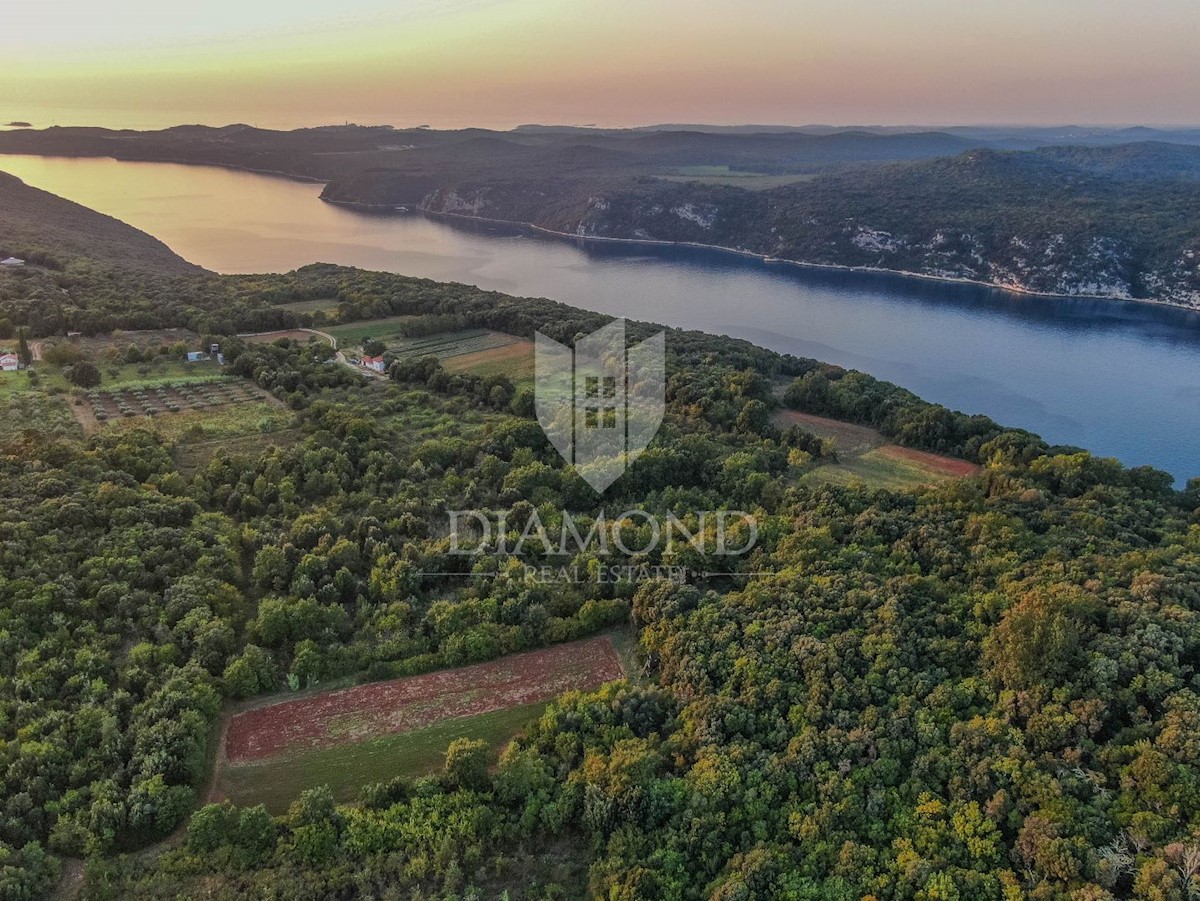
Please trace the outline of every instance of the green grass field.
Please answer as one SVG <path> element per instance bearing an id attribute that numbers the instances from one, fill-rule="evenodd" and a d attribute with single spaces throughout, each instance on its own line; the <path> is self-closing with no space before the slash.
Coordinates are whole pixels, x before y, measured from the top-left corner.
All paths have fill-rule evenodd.
<path id="1" fill-rule="evenodd" d="M 494 757 L 520 731 L 535 720 L 547 706 L 544 702 L 447 721 L 427 728 L 381 738 L 355 745 L 345 745 L 272 759 L 267 762 L 234 766 L 224 765 L 218 777 L 217 790 L 239 805 L 263 804 L 273 813 L 282 813 L 306 789 L 327 784 L 338 800 L 353 801 L 362 785 L 402 776 L 413 777 L 436 771 L 442 766 L 446 749 L 453 740 L 462 737 L 485 740 L 492 746 Z"/>
<path id="2" fill-rule="evenodd" d="M 801 479 L 804 484 L 815 485 L 827 484 L 846 485 L 861 482 L 871 487 L 900 491 L 915 489 L 951 477 L 932 470 L 915 462 L 889 457 L 879 448 L 837 463 L 821 466 L 805 474 Z"/>
<path id="3" fill-rule="evenodd" d="M 837 454 L 838 461 L 817 466 L 801 474 L 800 482 L 809 485 L 846 485 L 862 483 L 870 487 L 899 491 L 910 490 L 967 474 L 975 469 L 964 461 L 905 449 L 890 443 L 877 430 L 864 426 L 792 411 L 781 411 L 775 415 L 775 422 L 781 429 L 794 424 L 813 434 L 832 442 Z"/>
<path id="4" fill-rule="evenodd" d="M 159 434 L 168 442 L 213 440 L 221 438 L 237 438 L 249 435 L 255 436 L 259 447 L 264 446 L 264 436 L 287 429 L 295 418 L 291 412 L 275 403 L 266 400 L 241 402 L 208 409 L 164 414 L 153 417 L 137 416 L 109 420 L 101 425 L 101 431 L 116 432 L 143 429 Z"/>
<path id="5" fill-rule="evenodd" d="M 102 377 L 101 388 L 106 390 L 127 387 L 150 386 L 166 382 L 207 381 L 222 378 L 223 368 L 214 361 L 191 363 L 159 356 L 149 363 L 112 363 L 101 360 L 96 362 Z M 0 373 L 0 396 L 50 389 L 72 390 L 73 386 L 67 380 L 61 369 L 46 362 L 37 362 L 31 370 L 9 373 Z M 38 386 L 31 385 L 30 373 L 36 373 Z"/>
<path id="6" fill-rule="evenodd" d="M 534 348 L 532 342 L 519 339 L 511 343 L 476 352 L 456 355 L 445 359 L 442 364 L 447 371 L 456 373 L 464 372 L 485 377 L 496 375 L 505 375 L 516 385 L 532 383 L 534 376 Z"/>
<path id="7" fill-rule="evenodd" d="M 607 634 L 621 662 L 621 666 L 628 680 L 636 684 L 648 684 L 643 674 L 643 661 L 639 658 L 638 637 L 638 630 L 627 624 L 616 628 Z"/>
<path id="8" fill-rule="evenodd" d="M 330 313 L 337 311 L 339 303 L 338 299 L 326 298 L 301 301 L 280 305 L 280 308 L 303 313 L 323 312 Z"/>
<path id="9" fill-rule="evenodd" d="M 29 371 L 19 371 L 17 372 L 0 372 L 0 399 L 11 397 L 20 394 L 28 393 L 34 390 L 30 382 Z"/>
<path id="10" fill-rule="evenodd" d="M 517 337 L 484 329 L 470 329 L 432 334 L 418 337 L 407 337 L 400 332 L 401 324 L 419 318 L 411 316 L 400 316 L 328 327 L 325 331 L 337 338 L 341 348 L 350 349 L 360 346 L 368 337 L 380 340 L 395 354 L 402 357 L 434 356 L 440 359 L 479 353 L 516 344 L 528 343 Z"/>
<path id="11" fill-rule="evenodd" d="M 368 338 L 377 338 L 389 344 L 392 339 L 404 340 L 398 329 L 401 323 L 409 322 L 418 317 L 405 315 L 332 326 L 322 329 L 337 338 L 340 347 L 354 347 L 360 345 L 362 341 Z"/>
<path id="12" fill-rule="evenodd" d="M 222 378 L 224 370 L 215 360 L 192 363 L 161 357 L 149 363 L 127 364 L 98 363 L 102 378 L 101 388 L 106 390 L 127 387 L 148 386 L 171 382 L 202 382 Z M 67 381 L 56 368 L 45 364 L 39 364 L 38 369 L 44 384 L 61 383 L 65 386 Z"/>

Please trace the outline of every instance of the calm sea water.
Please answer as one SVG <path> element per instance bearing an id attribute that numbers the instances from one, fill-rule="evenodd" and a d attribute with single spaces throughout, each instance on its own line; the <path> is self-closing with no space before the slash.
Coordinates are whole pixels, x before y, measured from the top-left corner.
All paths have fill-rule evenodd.
<path id="1" fill-rule="evenodd" d="M 975 286 L 939 283 L 897 276 L 804 269 L 700 249 L 557 240 L 484 225 L 465 225 L 417 216 L 374 216 L 319 202 L 320 186 L 213 168 L 103 160 L 0 156 L 0 169 L 153 234 L 191 261 L 222 273 L 285 271 L 318 260 L 472 284 L 518 295 L 549 297 L 596 311 L 746 338 L 764 346 L 860 369 L 902 385 L 930 400 L 1038 432 L 1050 441 L 1083 446 L 1133 465 L 1152 464 L 1182 479 L 1200 474 L 1200 314 L 1142 304 L 1022 297 Z"/>

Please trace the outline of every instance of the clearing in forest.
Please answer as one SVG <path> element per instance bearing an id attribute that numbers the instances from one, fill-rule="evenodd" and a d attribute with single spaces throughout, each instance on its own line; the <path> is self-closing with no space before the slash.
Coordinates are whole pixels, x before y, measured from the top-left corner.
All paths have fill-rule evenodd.
<path id="1" fill-rule="evenodd" d="M 362 784 L 428 772 L 440 766 L 448 743 L 457 737 L 483 738 L 497 750 L 537 716 L 549 701 L 567 691 L 592 689 L 625 676 L 620 655 L 608 635 L 500 658 L 490 662 L 335 690 L 252 708 L 234 715 L 228 722 L 222 743 L 214 795 L 243 804 L 265 803 L 273 812 L 283 810 L 304 789 L 327 783 L 340 799 L 353 799 Z"/>
<path id="2" fill-rule="evenodd" d="M 277 399 L 247 380 L 226 378 L 218 380 L 187 380 L 150 382 L 117 388 L 76 389 L 71 398 L 71 411 L 87 434 L 103 429 L 111 431 L 144 428 L 157 432 L 170 442 L 185 439 L 188 443 L 221 438 L 237 438 L 252 434 L 259 437 L 286 429 L 295 417 Z"/>
<path id="3" fill-rule="evenodd" d="M 775 421 L 780 428 L 796 425 L 822 438 L 832 439 L 836 447 L 837 462 L 817 466 L 804 474 L 801 480 L 807 484 L 829 484 L 846 485 L 859 481 L 871 487 L 893 490 L 906 490 L 976 473 L 980 467 L 965 460 L 904 447 L 890 442 L 878 431 L 869 427 L 786 409 L 776 414 Z"/>

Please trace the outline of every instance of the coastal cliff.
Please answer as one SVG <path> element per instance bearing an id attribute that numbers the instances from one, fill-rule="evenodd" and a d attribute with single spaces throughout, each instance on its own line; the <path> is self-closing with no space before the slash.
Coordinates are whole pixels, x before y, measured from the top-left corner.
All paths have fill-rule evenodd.
<path id="1" fill-rule="evenodd" d="M 978 150 L 950 158 L 829 174 L 798 185 L 766 191 L 649 179 L 589 183 L 524 181 L 478 182 L 434 189 L 420 197 L 419 206 L 432 212 L 522 222 L 560 233 L 590 237 L 691 243 L 723 247 L 771 258 L 820 265 L 884 269 L 947 279 L 968 280 L 1031 293 L 1150 300 L 1200 309 L 1200 149 L 1145 145 L 1132 152 L 1124 148 L 1068 152 L 1006 153 Z M 337 182 L 327 186 L 326 196 L 342 192 Z"/>

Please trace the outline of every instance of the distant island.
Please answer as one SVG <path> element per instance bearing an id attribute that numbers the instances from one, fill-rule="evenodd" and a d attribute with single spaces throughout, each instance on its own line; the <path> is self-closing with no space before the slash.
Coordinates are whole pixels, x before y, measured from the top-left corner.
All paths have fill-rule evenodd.
<path id="1" fill-rule="evenodd" d="M 6 123 L 6 127 L 27 128 L 31 128 L 32 126 L 31 122 L 19 121 L 11 121 Z"/>
<path id="2" fill-rule="evenodd" d="M 402 207 L 459 217 L 510 221 L 569 236 L 708 245 L 801 264 L 887 270 L 949 280 L 965 280 L 1028 293 L 1151 301 L 1200 308 L 1200 135 L 1196 129 L 958 128 L 936 131 L 881 129 L 752 131 L 684 126 L 625 130 L 526 126 L 513 131 L 406 129 L 349 125 L 281 132 L 236 125 L 223 127 L 183 126 L 152 132 L 67 128 L 0 133 L 0 152 L 108 156 L 120 159 L 211 164 L 325 182 L 323 200 L 391 212 Z"/>

